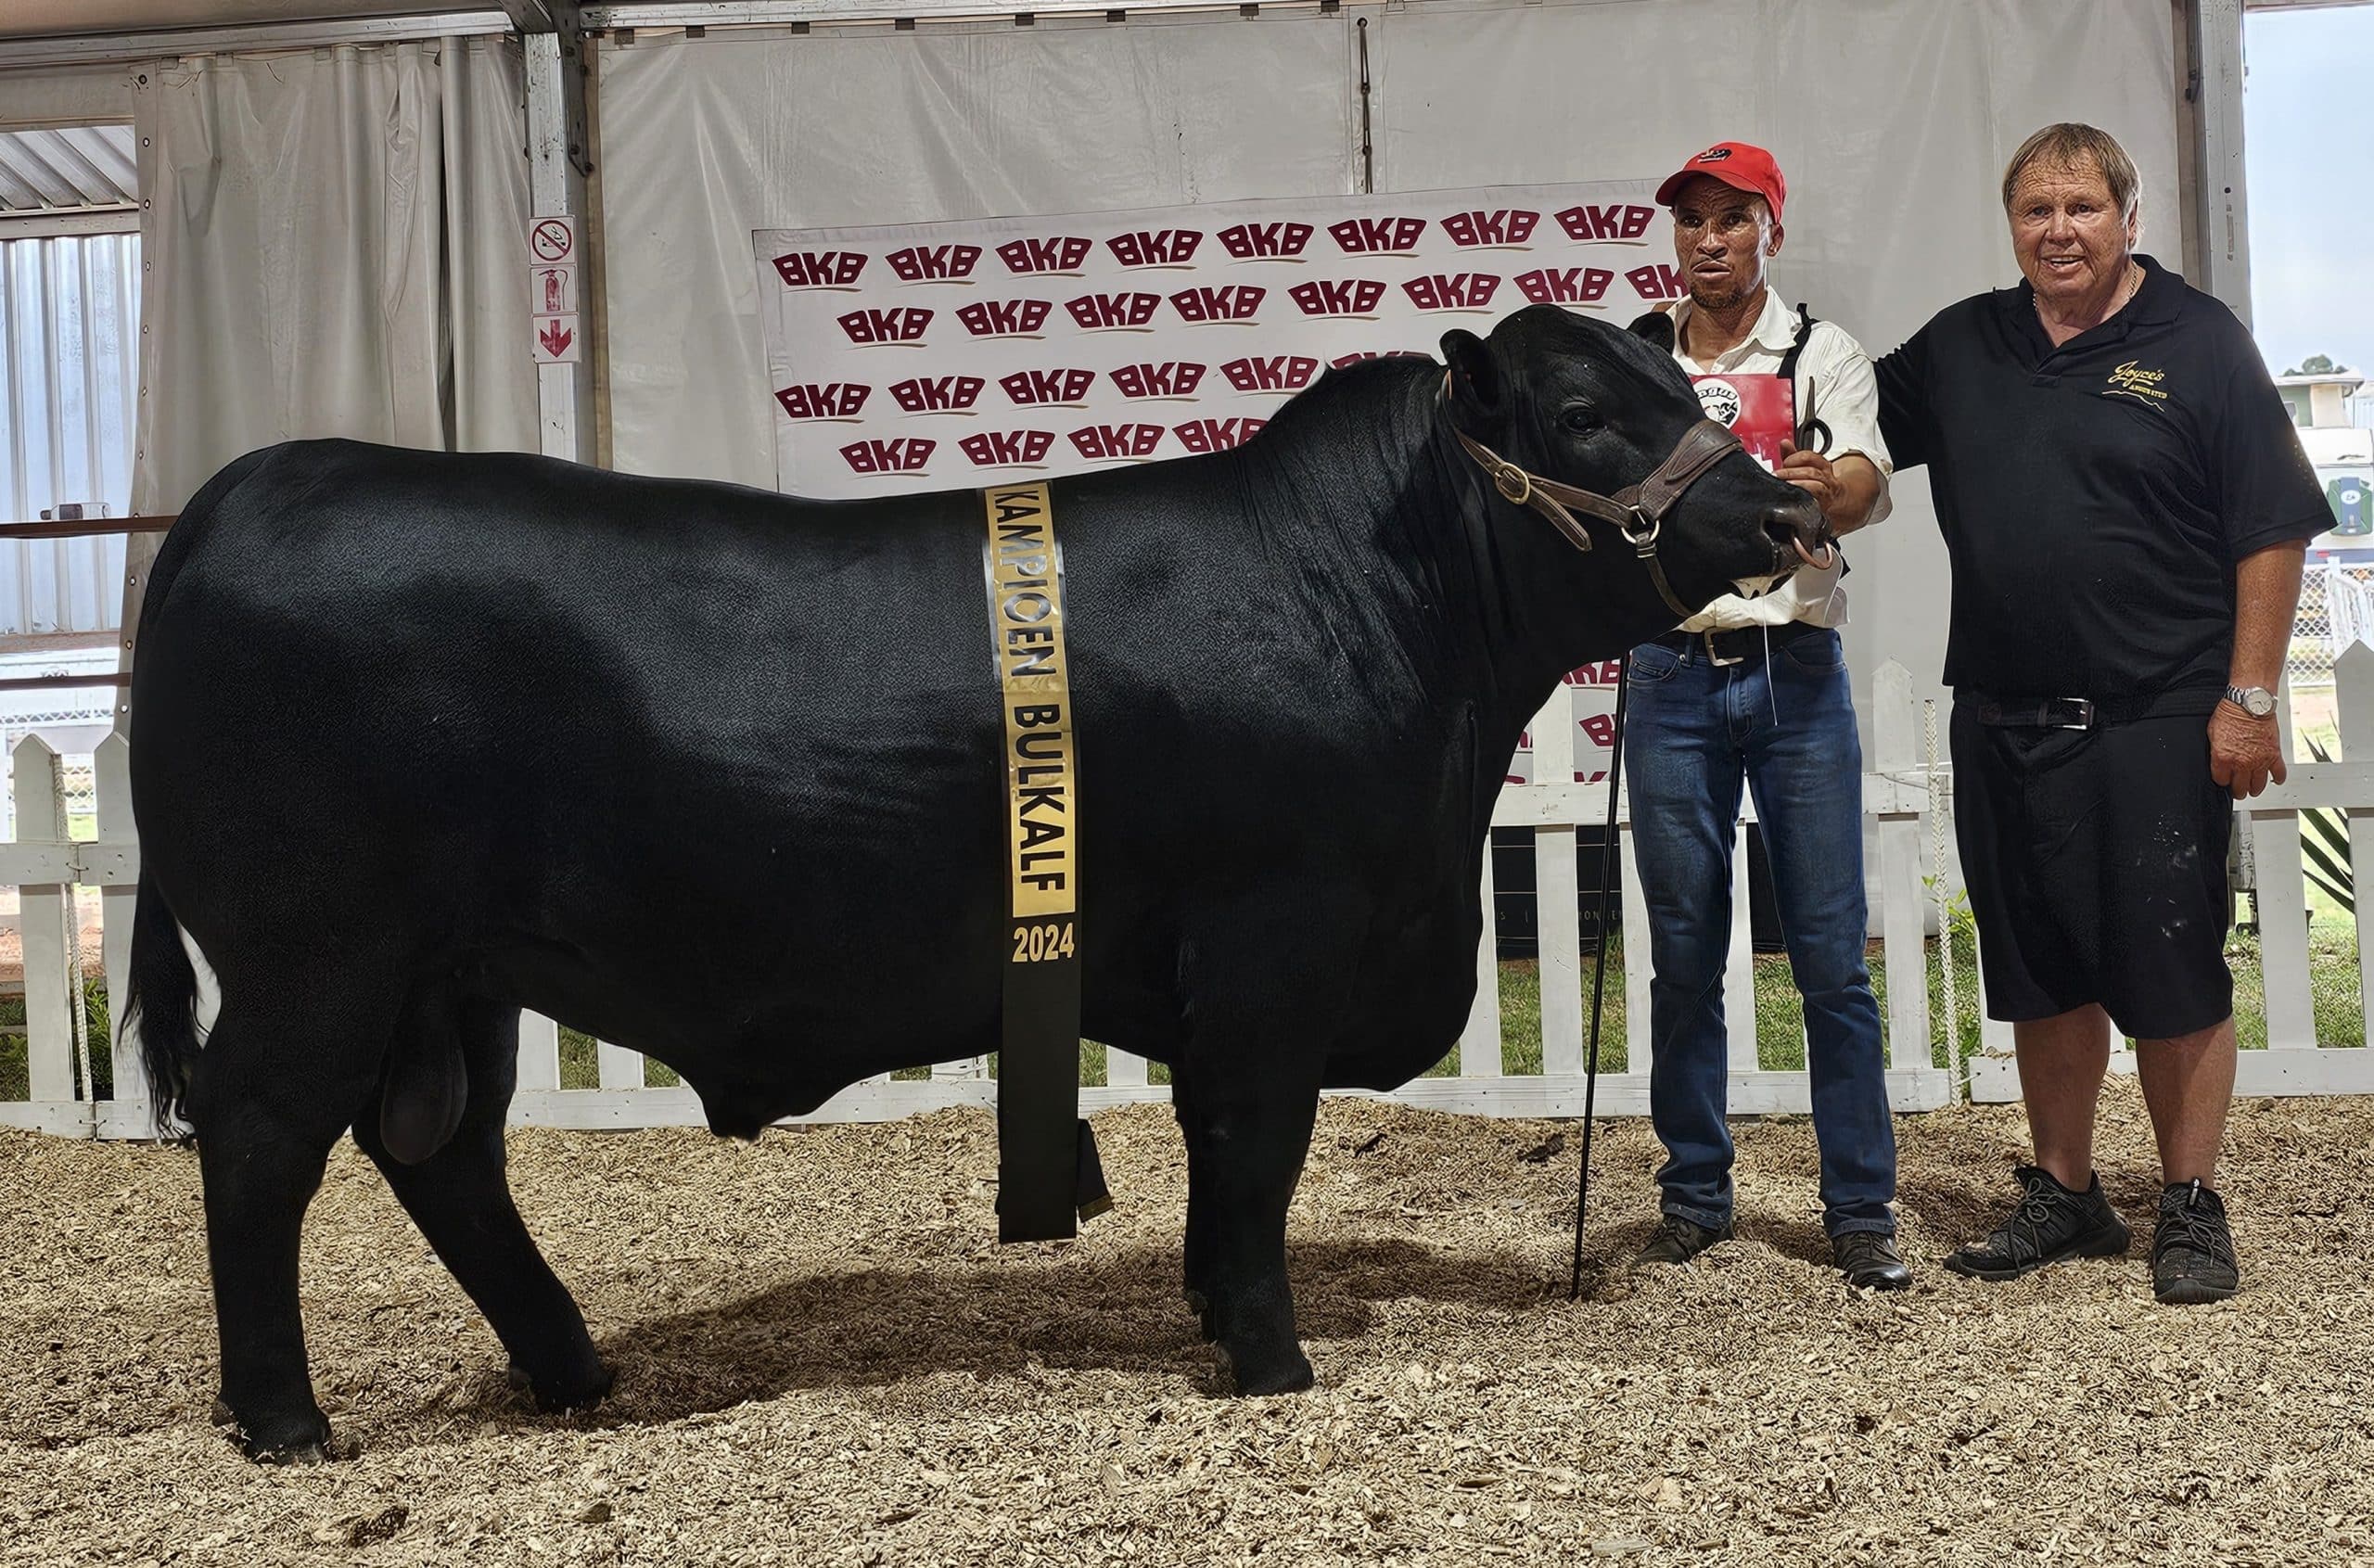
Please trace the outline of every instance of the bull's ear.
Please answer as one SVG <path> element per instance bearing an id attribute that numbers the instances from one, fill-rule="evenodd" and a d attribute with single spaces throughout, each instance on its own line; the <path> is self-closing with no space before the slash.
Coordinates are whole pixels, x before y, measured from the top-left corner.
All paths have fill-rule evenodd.
<path id="1" fill-rule="evenodd" d="M 1635 319 L 1627 328 L 1634 334 L 1645 339 L 1664 352 L 1671 352 L 1676 345 L 1676 327 L 1671 314 L 1664 311 L 1652 310 Z"/>
<path id="2" fill-rule="evenodd" d="M 1440 345 L 1449 369 L 1450 387 L 1455 403 L 1471 413 L 1487 418 L 1500 414 L 1503 401 L 1502 373 L 1488 343 L 1464 329 L 1454 329 L 1444 335 Z"/>

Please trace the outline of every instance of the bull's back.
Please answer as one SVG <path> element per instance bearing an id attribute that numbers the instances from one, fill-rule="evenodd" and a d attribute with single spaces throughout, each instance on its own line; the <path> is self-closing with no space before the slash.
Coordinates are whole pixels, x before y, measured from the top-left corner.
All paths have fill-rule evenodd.
<path id="1" fill-rule="evenodd" d="M 517 455 L 422 455 L 335 442 L 274 448 L 209 510 L 191 508 L 161 558 L 141 643 L 135 695 L 135 799 L 169 895 L 218 891 L 262 860 L 288 880 L 342 875 L 400 911 L 598 938 L 586 922 L 635 919 L 664 890 L 832 885 L 873 850 L 953 854 L 964 831 L 946 808 L 951 776 L 989 767 L 995 698 L 933 621 L 978 606 L 977 555 L 925 542 L 959 533 L 953 509 L 930 498 L 910 504 L 905 527 L 729 487 L 633 479 Z"/>

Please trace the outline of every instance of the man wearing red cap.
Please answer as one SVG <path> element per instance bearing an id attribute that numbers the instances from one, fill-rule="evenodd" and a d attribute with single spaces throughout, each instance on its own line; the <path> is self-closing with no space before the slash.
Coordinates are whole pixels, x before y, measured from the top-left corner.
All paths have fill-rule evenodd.
<path id="1" fill-rule="evenodd" d="M 1846 617 L 1836 556 L 1754 601 L 1729 595 L 1631 656 L 1625 752 L 1640 873 L 1651 922 L 1651 1115 L 1669 1157 L 1659 1172 L 1662 1217 L 1638 1264 L 1681 1264 L 1732 1234 L 1732 1147 L 1726 1125 L 1729 1061 L 1722 988 L 1731 925 L 1732 847 L 1742 781 L 1753 792 L 1793 975 L 1802 995 L 1825 1223 L 1835 1262 L 1851 1284 L 1894 1290 L 1910 1283 L 1894 1242 L 1895 1144 L 1886 1095 L 1881 1024 L 1867 969 L 1859 743 L 1838 628 Z M 1834 325 L 1788 309 L 1767 284 L 1767 263 L 1782 247 L 1785 181 L 1768 151 L 1726 141 L 1695 155 L 1659 187 L 1690 295 L 1673 312 L 1674 353 L 1710 416 L 1729 427 L 1751 453 L 1817 498 L 1839 536 L 1886 516 L 1888 459 L 1879 430 L 1874 371 L 1860 346 Z"/>

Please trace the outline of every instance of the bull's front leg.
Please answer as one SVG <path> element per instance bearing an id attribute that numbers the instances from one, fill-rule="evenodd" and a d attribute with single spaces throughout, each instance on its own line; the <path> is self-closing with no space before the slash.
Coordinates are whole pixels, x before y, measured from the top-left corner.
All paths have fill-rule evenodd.
<path id="1" fill-rule="evenodd" d="M 1192 1043 L 1191 1092 L 1179 1107 L 1189 1166 L 1188 1281 L 1191 1296 L 1200 1294 L 1206 1337 L 1218 1341 L 1240 1395 L 1267 1395 L 1310 1387 L 1313 1371 L 1298 1343 L 1285 1259 L 1285 1221 L 1313 1128 L 1321 1077 L 1321 1054 L 1314 1040 L 1253 1042 L 1249 1037 L 1241 1048 L 1202 1040 Z"/>

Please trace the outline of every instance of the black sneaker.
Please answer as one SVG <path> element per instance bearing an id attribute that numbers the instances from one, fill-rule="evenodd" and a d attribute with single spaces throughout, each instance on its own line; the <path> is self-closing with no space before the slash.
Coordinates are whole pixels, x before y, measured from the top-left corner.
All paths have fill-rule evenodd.
<path id="1" fill-rule="evenodd" d="M 2010 1217 L 1984 1241 L 1965 1245 L 1945 1259 L 1945 1268 L 1959 1274 L 1988 1281 L 2010 1281 L 2046 1265 L 2070 1257 L 2125 1256 L 2131 1243 L 2131 1233 L 2107 1204 L 2097 1175 L 2084 1192 L 2073 1192 L 2039 1167 L 2021 1166 L 2014 1171 L 2023 1186 L 2023 1201 Z"/>
<path id="2" fill-rule="evenodd" d="M 1662 1265 L 1682 1265 L 1719 1243 L 1732 1238 L 1733 1232 L 1729 1225 L 1711 1230 L 1678 1215 L 1663 1215 L 1655 1231 L 1634 1260 L 1634 1268 Z"/>
<path id="3" fill-rule="evenodd" d="M 1833 1260 L 1851 1286 L 1880 1290 L 1902 1290 L 1910 1286 L 1912 1279 L 1891 1236 L 1870 1231 L 1846 1231 L 1832 1238 Z"/>
<path id="4" fill-rule="evenodd" d="M 2161 1199 L 2151 1257 L 2155 1296 L 2165 1304 L 2199 1304 L 2226 1299 L 2237 1293 L 2239 1273 L 2224 1205 L 2218 1193 L 2196 1180 L 2165 1187 Z"/>

